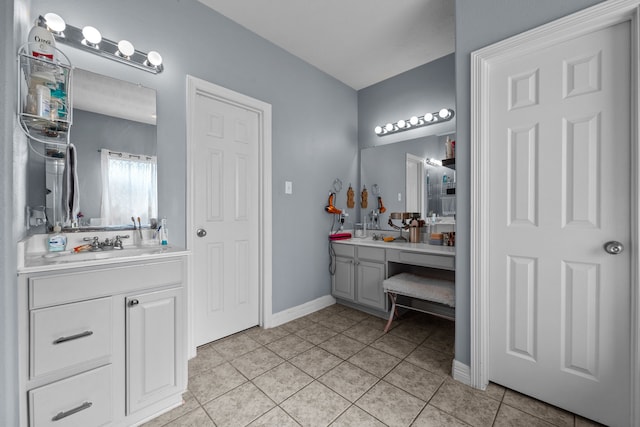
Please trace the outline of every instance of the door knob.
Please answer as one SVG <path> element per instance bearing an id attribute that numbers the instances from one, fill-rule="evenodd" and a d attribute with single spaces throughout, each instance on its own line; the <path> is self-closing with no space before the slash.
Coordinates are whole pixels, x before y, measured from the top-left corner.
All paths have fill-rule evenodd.
<path id="1" fill-rule="evenodd" d="M 206 230 L 201 228 L 196 231 L 197 236 L 201 238 L 206 236 L 207 235 L 207 231 Z"/>
<path id="2" fill-rule="evenodd" d="M 617 241 L 610 241 L 606 243 L 605 242 L 604 248 L 606 252 L 610 254 L 615 255 L 619 254 L 623 252 L 624 248 L 623 244 Z"/>

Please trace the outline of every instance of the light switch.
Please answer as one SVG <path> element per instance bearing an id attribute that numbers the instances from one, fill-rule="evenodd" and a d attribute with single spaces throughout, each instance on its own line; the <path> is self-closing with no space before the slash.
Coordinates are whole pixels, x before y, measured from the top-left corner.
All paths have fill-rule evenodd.
<path id="1" fill-rule="evenodd" d="M 398 195 L 398 200 L 399 202 L 402 201 L 402 193 L 399 192 Z"/>
<path id="2" fill-rule="evenodd" d="M 292 194 L 292 182 L 290 181 L 285 181 L 285 194 Z"/>

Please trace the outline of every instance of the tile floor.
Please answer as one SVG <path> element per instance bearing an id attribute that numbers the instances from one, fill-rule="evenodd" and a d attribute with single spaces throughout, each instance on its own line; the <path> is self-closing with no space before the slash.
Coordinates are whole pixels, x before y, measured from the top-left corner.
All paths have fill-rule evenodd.
<path id="1" fill-rule="evenodd" d="M 475 390 L 453 380 L 450 375 L 454 349 L 454 323 L 418 313 L 409 313 L 405 319 L 397 322 L 388 334 L 383 334 L 384 320 L 344 306 L 336 304 L 320 311 L 272 329 L 253 328 L 198 348 L 197 356 L 189 362 L 189 382 L 183 405 L 147 423 L 144 427 L 177 426 L 330 426 L 335 427 L 392 426 L 593 426 L 597 424 L 494 384 L 485 391 Z"/>

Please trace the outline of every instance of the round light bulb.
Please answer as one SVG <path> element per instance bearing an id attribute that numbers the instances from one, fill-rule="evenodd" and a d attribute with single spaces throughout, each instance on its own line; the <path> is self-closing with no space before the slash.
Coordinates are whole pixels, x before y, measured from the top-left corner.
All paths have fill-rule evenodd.
<path id="1" fill-rule="evenodd" d="M 82 31 L 83 36 L 85 40 L 93 45 L 95 45 L 99 44 L 102 39 L 101 33 L 95 27 L 89 26 L 85 26 Z"/>
<path id="2" fill-rule="evenodd" d="M 389 132 L 393 131 L 394 127 L 392 123 L 387 123 L 385 126 L 386 131 Z"/>
<path id="3" fill-rule="evenodd" d="M 418 124 L 419 122 L 419 120 L 417 116 L 413 116 L 409 119 L 409 123 L 414 126 Z"/>
<path id="4" fill-rule="evenodd" d="M 444 119 L 448 117 L 449 117 L 450 114 L 448 109 L 444 108 L 440 110 L 438 114 L 440 118 Z"/>
<path id="5" fill-rule="evenodd" d="M 398 128 L 405 128 L 405 127 L 407 124 L 408 123 L 404 120 L 399 120 L 397 123 Z"/>
<path id="6" fill-rule="evenodd" d="M 160 54 L 158 52 L 154 51 L 150 51 L 147 56 L 147 59 L 150 64 L 156 67 L 160 66 L 162 63 L 162 58 Z"/>
<path id="7" fill-rule="evenodd" d="M 429 122 L 433 121 L 433 117 L 434 118 L 432 113 L 428 113 L 424 115 L 424 118 L 425 122 Z"/>
<path id="8" fill-rule="evenodd" d="M 383 130 L 381 126 L 377 126 L 374 128 L 374 132 L 379 135 L 383 132 Z"/>
<path id="9" fill-rule="evenodd" d="M 134 47 L 132 43 L 126 40 L 122 40 L 118 42 L 118 50 L 123 56 L 128 57 L 132 56 L 133 55 L 135 51 Z"/>
<path id="10" fill-rule="evenodd" d="M 47 27 L 52 31 L 59 33 L 63 32 L 66 28 L 66 24 L 63 18 L 58 15 L 54 13 L 47 13 L 44 17 Z"/>

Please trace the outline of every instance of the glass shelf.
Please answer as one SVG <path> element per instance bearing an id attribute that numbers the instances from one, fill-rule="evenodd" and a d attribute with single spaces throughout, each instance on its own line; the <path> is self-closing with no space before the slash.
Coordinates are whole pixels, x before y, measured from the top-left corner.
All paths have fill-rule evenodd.
<path id="1" fill-rule="evenodd" d="M 29 46 L 36 43 L 28 43 L 21 46 L 18 52 L 18 73 L 19 77 L 18 88 L 18 116 L 21 129 L 31 139 L 45 144 L 66 146 L 69 142 L 69 130 L 72 123 L 72 109 L 71 82 L 72 68 L 69 60 L 60 50 L 55 49 L 54 60 L 31 56 Z"/>

